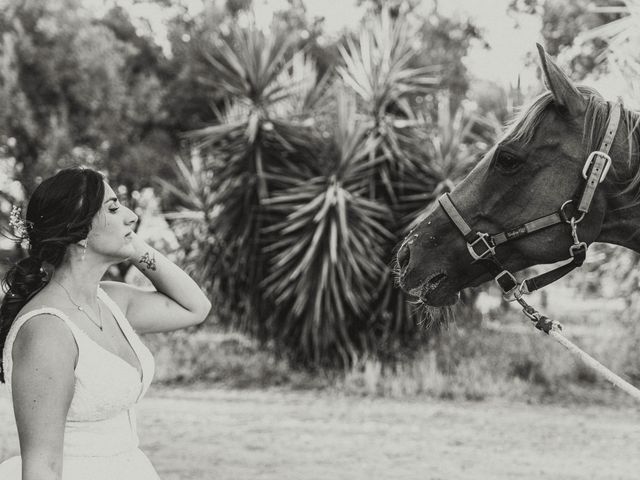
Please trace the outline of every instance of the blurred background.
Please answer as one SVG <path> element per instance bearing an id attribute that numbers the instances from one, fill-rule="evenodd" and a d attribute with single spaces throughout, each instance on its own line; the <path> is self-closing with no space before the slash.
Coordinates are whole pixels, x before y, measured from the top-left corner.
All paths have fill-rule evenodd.
<path id="1" fill-rule="evenodd" d="M 7 232 L 11 205 L 22 205 L 41 180 L 67 166 L 86 165 L 104 172 L 120 199 L 141 217 L 137 233 L 188 270 L 213 300 L 212 316 L 198 329 L 145 337 L 157 359 L 156 383 L 167 388 L 280 389 L 339 392 L 348 396 L 474 401 L 497 399 L 537 403 L 624 404 L 626 400 L 609 385 L 538 334 L 515 307 L 503 302 L 492 285 L 464 292 L 461 301 L 452 311 L 428 310 L 410 301 L 394 284 L 392 267 L 394 247 L 441 193 L 456 184 L 499 137 L 505 124 L 542 90 L 535 45 L 539 41 L 575 81 L 595 87 L 608 99 L 622 98 L 629 108 L 640 106 L 640 2 L 569 0 L 445 0 L 103 0 L 8 0 L 0 8 L 0 226 Z M 585 266 L 531 300 L 565 326 L 566 335 L 626 379 L 640 384 L 640 341 L 637 254 L 622 248 L 594 244 Z M 23 253 L 22 247 L 0 237 L 0 274 Z M 123 264 L 109 272 L 111 278 L 139 283 L 143 281 Z"/>
<path id="2" fill-rule="evenodd" d="M 640 1 L 536 0 L 154 0 L 6 0 L 0 4 L 0 229 L 8 233 L 12 205 L 22 205 L 42 179 L 67 166 L 86 165 L 102 171 L 123 202 L 139 214 L 138 234 L 183 266 L 208 294 L 214 304 L 209 320 L 195 329 L 145 337 L 157 360 L 155 387 L 141 405 L 141 445 L 164 478 L 296 479 L 345 478 L 477 479 L 638 478 L 640 433 L 637 406 L 539 332 L 490 285 L 463 292 L 461 301 L 453 310 L 429 310 L 411 301 L 393 284 L 394 247 L 439 195 L 456 184 L 491 146 L 520 108 L 543 91 L 535 45 L 539 41 L 575 81 L 595 87 L 610 101 L 620 97 L 630 109 L 640 106 Z M 630 382 L 640 385 L 640 316 L 638 255 L 622 248 L 593 244 L 586 265 L 530 300 L 562 325 L 566 336 Z M 18 452 L 18 442 L 7 397 L 0 396 L 0 460 Z M 0 236 L 0 274 L 24 253 L 23 247 Z M 124 263 L 108 272 L 111 278 L 140 284 L 144 280 Z"/>

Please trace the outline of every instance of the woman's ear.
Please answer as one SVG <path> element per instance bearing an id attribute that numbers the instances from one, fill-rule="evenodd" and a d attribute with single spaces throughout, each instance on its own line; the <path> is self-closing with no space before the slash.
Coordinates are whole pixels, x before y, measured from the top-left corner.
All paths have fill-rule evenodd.
<path id="1" fill-rule="evenodd" d="M 545 83 L 553 95 L 556 104 L 565 108 L 573 115 L 580 115 L 586 110 L 586 101 L 570 79 L 553 61 L 540 44 L 536 44 L 538 49 L 543 73 L 543 78 Z"/>

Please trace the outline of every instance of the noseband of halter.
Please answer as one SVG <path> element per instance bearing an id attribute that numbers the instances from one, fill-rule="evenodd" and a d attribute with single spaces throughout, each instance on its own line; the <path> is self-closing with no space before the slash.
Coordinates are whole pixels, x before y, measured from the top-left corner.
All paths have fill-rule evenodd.
<path id="1" fill-rule="evenodd" d="M 609 152 L 619 125 L 621 110 L 621 104 L 615 103 L 611 109 L 606 132 L 598 150 L 591 152 L 586 161 L 582 173 L 584 180 L 580 200 L 576 209 L 571 199 L 564 202 L 557 211 L 522 224 L 504 232 L 492 234 L 475 230 L 469 226 L 447 193 L 438 198 L 439 203 L 449 218 L 463 236 L 474 263 L 481 262 L 492 275 L 502 290 L 505 299 L 511 301 L 520 299 L 523 295 L 539 289 L 559 279 L 577 267 L 581 266 L 586 258 L 587 244 L 578 239 L 577 226 L 588 212 L 598 186 L 605 178 L 611 165 Z M 511 272 L 506 269 L 496 257 L 496 247 L 502 244 L 525 236 L 554 225 L 563 223 L 570 224 L 573 243 L 569 248 L 569 262 L 547 272 L 519 283 Z"/>

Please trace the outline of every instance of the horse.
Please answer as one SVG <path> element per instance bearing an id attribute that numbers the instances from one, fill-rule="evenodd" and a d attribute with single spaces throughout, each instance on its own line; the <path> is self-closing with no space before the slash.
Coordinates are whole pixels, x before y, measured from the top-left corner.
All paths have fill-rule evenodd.
<path id="1" fill-rule="evenodd" d="M 617 244 L 640 253 L 639 162 L 640 133 L 638 127 L 640 115 L 617 102 L 606 101 L 592 88 L 575 85 L 538 43 L 542 75 L 547 89 L 519 114 L 499 140 L 460 183 L 433 203 L 423 220 L 399 243 L 395 260 L 398 284 L 408 294 L 427 306 L 441 307 L 454 304 L 463 289 L 480 285 L 494 277 L 508 300 L 519 299 L 527 293 L 550 283 L 582 264 L 588 246 L 594 242 Z M 514 273 L 535 265 L 556 263 L 563 260 L 567 262 L 545 274 L 522 282 L 516 280 Z"/>

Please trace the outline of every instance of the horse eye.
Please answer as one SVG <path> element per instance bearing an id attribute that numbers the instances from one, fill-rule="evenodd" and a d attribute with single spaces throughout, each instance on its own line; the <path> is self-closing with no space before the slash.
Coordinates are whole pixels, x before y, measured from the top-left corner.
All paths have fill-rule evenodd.
<path id="1" fill-rule="evenodd" d="M 517 156 L 511 153 L 507 152 L 500 152 L 496 159 L 496 167 L 501 171 L 505 173 L 509 173 L 513 172 L 519 168 L 522 164 L 521 159 Z"/>

